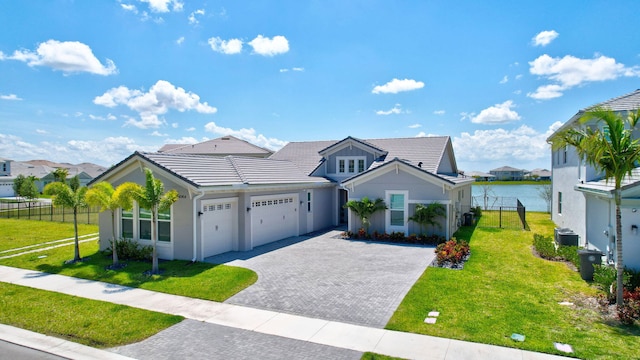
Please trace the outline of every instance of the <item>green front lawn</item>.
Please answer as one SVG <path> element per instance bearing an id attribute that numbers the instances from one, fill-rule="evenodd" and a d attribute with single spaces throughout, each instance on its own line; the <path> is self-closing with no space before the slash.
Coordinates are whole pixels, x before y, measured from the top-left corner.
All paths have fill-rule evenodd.
<path id="1" fill-rule="evenodd" d="M 20 248 L 45 242 L 70 238 L 74 238 L 74 230 L 73 223 L 63 223 L 43 221 L 34 221 L 23 219 L 0 219 L 0 227 L 3 231 L 0 231 L 0 251 L 11 249 Z M 94 225 L 78 224 L 78 229 L 79 235 L 84 235 L 98 232 L 98 226 Z"/>
<path id="2" fill-rule="evenodd" d="M 547 213 L 527 213 L 530 231 L 481 228 L 464 228 L 455 235 L 459 239 L 470 240 L 471 257 L 462 271 L 428 267 L 407 295 L 385 328 L 396 330 L 563 355 L 568 355 L 554 349 L 553 342 L 570 344 L 575 352 L 574 356 L 589 359 L 605 359 L 638 358 L 640 343 L 638 327 L 629 327 L 605 323 L 590 306 L 563 307 L 557 303 L 564 301 L 584 303 L 584 299 L 595 296 L 597 291 L 582 280 L 577 272 L 571 270 L 566 264 L 543 260 L 533 255 L 531 246 L 534 233 L 553 235 L 553 225 Z M 437 323 L 432 325 L 423 323 L 429 311 L 440 311 Z M 525 342 L 515 342 L 510 338 L 513 333 L 526 335 Z"/>
<path id="3" fill-rule="evenodd" d="M 73 258 L 73 246 L 66 246 L 0 260 L 0 265 L 29 269 L 140 288 L 172 294 L 215 301 L 223 301 L 257 281 L 257 274 L 251 270 L 243 268 L 198 262 L 192 263 L 185 261 L 160 261 L 161 275 L 148 276 L 143 273 L 151 268 L 151 262 L 125 261 L 126 267 L 116 271 L 106 269 L 111 263 L 111 254 L 99 253 L 97 241 L 80 244 L 80 253 L 84 260 L 74 264 L 65 264 L 65 261 Z M 64 223 L 31 221 L 21 220 L 17 222 L 1 219 L 0 226 L 7 231 L 0 232 L 0 244 L 15 243 L 15 238 L 19 238 L 19 230 L 44 226 L 41 241 L 56 240 L 70 224 Z M 48 237 L 43 234 L 54 234 Z M 21 229 L 13 228 L 17 226 Z"/>
<path id="4" fill-rule="evenodd" d="M 183 318 L 179 316 L 170 315 L 119 305 L 15 285 L 0 282 L 0 323 L 6 324 L 17 327 L 99 348 L 105 348 L 123 345 L 140 341 L 165 329 L 180 322 Z"/>

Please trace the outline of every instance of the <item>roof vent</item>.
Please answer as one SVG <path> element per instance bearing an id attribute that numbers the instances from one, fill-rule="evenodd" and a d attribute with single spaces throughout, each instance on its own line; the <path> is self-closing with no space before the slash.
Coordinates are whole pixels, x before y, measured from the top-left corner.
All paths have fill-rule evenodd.
<path id="1" fill-rule="evenodd" d="M 221 140 L 230 140 L 230 138 L 228 137 L 222 137 Z"/>

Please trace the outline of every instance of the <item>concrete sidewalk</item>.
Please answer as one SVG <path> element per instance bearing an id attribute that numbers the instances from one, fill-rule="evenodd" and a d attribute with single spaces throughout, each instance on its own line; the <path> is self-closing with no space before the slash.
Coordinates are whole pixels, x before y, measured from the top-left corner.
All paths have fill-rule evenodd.
<path id="1" fill-rule="evenodd" d="M 538 360 L 567 359 L 563 357 L 503 347 L 387 330 L 294 315 L 283 313 L 160 293 L 117 285 L 15 268 L 0 266 L 0 281 L 25 286 L 92 299 L 105 301 L 153 311 L 184 316 L 189 319 L 319 344 L 363 352 L 371 352 L 408 359 L 456 360 L 461 359 L 506 359 Z M 96 355 L 95 359 L 106 359 L 115 354 L 99 350 L 106 356 Z M 0 332 L 0 336 L 4 336 L 4 332 Z"/>

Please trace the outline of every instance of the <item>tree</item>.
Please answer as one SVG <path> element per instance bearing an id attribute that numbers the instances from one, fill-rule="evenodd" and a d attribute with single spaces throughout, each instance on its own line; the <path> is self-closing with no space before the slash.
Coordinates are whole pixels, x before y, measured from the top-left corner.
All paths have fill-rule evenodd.
<path id="1" fill-rule="evenodd" d="M 538 186 L 537 190 L 538 192 L 538 196 L 546 202 L 547 206 L 547 212 L 551 213 L 551 205 L 553 196 L 552 187 L 550 184 L 544 184 L 546 185 L 542 185 Z"/>
<path id="2" fill-rule="evenodd" d="M 158 229 L 158 212 L 168 210 L 178 199 L 178 192 L 175 190 L 171 190 L 165 193 L 162 181 L 154 177 L 152 172 L 149 168 L 144 168 L 146 180 L 144 187 L 134 183 L 124 183 L 117 188 L 123 187 L 121 196 L 130 198 L 138 202 L 138 206 L 151 211 L 151 227 L 152 253 L 152 274 L 159 274 L 157 251 Z"/>
<path id="3" fill-rule="evenodd" d="M 488 210 L 489 206 L 489 199 L 490 197 L 494 197 L 493 205 L 492 203 L 491 206 L 493 206 L 497 200 L 494 193 L 491 185 L 484 184 L 480 186 L 481 191 L 483 200 L 484 208 L 483 210 Z"/>
<path id="4" fill-rule="evenodd" d="M 16 197 L 20 197 L 21 191 L 22 186 L 26 179 L 25 175 L 20 174 L 18 175 L 17 175 L 13 182 L 12 188 Z"/>
<path id="5" fill-rule="evenodd" d="M 436 221 L 437 218 L 446 216 L 446 207 L 442 204 L 434 202 L 427 205 L 417 204 L 415 208 L 414 215 L 408 218 L 408 220 L 415 222 L 419 224 L 421 233 L 423 233 L 423 226 L 437 226 L 441 228 L 440 222 Z"/>
<path id="6" fill-rule="evenodd" d="M 385 205 L 383 200 L 379 198 L 372 202 L 368 197 L 363 197 L 362 200 L 351 200 L 346 203 L 344 207 L 356 213 L 356 215 L 360 218 L 361 222 L 367 233 L 368 233 L 368 228 L 370 224 L 370 218 L 374 213 L 378 211 L 387 209 L 387 206 Z"/>
<path id="7" fill-rule="evenodd" d="M 622 181 L 626 176 L 630 176 L 633 170 L 640 159 L 640 145 L 637 139 L 633 138 L 632 132 L 640 118 L 640 110 L 628 113 L 626 117 L 609 109 L 598 107 L 586 112 L 579 120 L 579 124 L 583 126 L 569 128 L 553 139 L 553 149 L 557 150 L 569 146 L 575 148 L 578 155 L 597 170 L 603 172 L 608 182 L 612 178 L 614 182 L 614 192 L 616 227 L 616 267 L 617 273 L 616 285 L 617 306 L 623 306 L 623 280 L 624 268 L 622 242 L 621 209 L 620 211 Z M 598 125 L 602 124 L 602 127 L 585 125 L 591 120 L 595 120 Z"/>
<path id="8" fill-rule="evenodd" d="M 39 192 L 36 182 L 38 180 L 35 176 L 31 175 L 24 179 L 20 186 L 19 191 L 19 195 L 31 201 L 38 198 Z"/>
<path id="9" fill-rule="evenodd" d="M 69 170 L 65 168 L 57 168 L 53 173 L 54 181 L 59 182 L 65 183 L 67 178 L 69 174 Z"/>
<path id="10" fill-rule="evenodd" d="M 115 233 L 116 229 L 115 217 L 116 211 L 121 208 L 125 210 L 131 210 L 133 206 L 133 197 L 129 195 L 136 190 L 135 184 L 131 183 L 125 183 L 121 185 L 115 190 L 110 183 L 102 181 L 92 186 L 86 193 L 86 200 L 87 204 L 95 206 L 100 206 L 100 211 L 110 211 L 111 219 L 111 232 L 112 236 L 110 241 L 112 249 L 113 268 L 119 267 L 119 261 L 117 251 L 117 238 Z"/>
<path id="11" fill-rule="evenodd" d="M 79 244 L 77 218 L 78 210 L 87 206 L 85 196 L 88 189 L 84 186 L 80 186 L 79 178 L 76 176 L 70 180 L 70 185 L 63 182 L 54 182 L 47 185 L 44 189 L 45 194 L 53 196 L 53 205 L 57 207 L 69 207 L 73 209 L 74 228 L 75 240 L 74 259 L 71 261 L 76 262 L 81 261 L 79 249 Z"/>

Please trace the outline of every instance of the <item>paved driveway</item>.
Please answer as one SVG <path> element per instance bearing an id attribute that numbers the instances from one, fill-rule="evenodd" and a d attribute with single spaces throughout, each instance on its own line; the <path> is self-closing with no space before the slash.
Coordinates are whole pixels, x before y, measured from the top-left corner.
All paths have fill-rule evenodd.
<path id="1" fill-rule="evenodd" d="M 208 262 L 228 264 L 253 269 L 259 277 L 256 283 L 226 301 L 229 303 L 330 320 L 383 328 L 408 291 L 435 256 L 433 247 L 376 243 L 340 239 L 341 231 L 333 230 L 318 235 L 296 237 L 265 245 L 248 252 L 233 252 L 207 258 Z"/>

